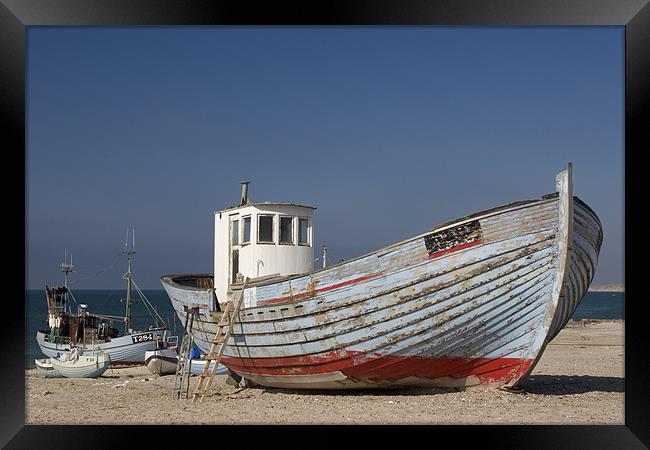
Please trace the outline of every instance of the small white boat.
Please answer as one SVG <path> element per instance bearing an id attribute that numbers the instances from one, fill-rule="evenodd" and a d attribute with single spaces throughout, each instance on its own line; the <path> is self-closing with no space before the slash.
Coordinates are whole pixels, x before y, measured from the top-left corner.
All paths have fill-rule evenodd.
<path id="1" fill-rule="evenodd" d="M 154 374 L 162 375 L 175 374 L 178 360 L 178 355 L 176 349 L 173 347 L 167 347 L 145 352 L 145 364 L 150 371 Z"/>
<path id="2" fill-rule="evenodd" d="M 103 374 L 108 368 L 111 362 L 108 354 L 102 352 L 89 355 L 84 355 L 80 353 L 78 348 L 74 348 L 71 352 L 67 360 L 59 359 L 51 359 L 51 364 L 54 370 L 58 371 L 63 376 L 69 378 L 94 378 Z"/>
<path id="3" fill-rule="evenodd" d="M 190 373 L 194 375 L 199 375 L 203 372 L 205 365 L 208 361 L 204 359 L 192 359 L 190 367 Z M 228 373 L 228 369 L 220 363 L 218 367 L 215 375 L 222 375 Z M 210 371 L 212 371 L 214 366 L 214 360 L 211 360 L 208 369 Z"/>
<path id="4" fill-rule="evenodd" d="M 58 371 L 53 368 L 50 358 L 43 358 L 41 359 L 35 359 L 35 364 L 37 369 L 37 373 L 42 377 L 47 378 L 64 377 Z"/>
<path id="5" fill-rule="evenodd" d="M 155 374 L 162 375 L 175 374 L 178 362 L 178 355 L 175 348 L 169 347 L 146 352 L 145 363 L 148 369 Z M 202 373 L 207 361 L 203 359 L 192 359 L 189 368 L 190 373 L 197 376 Z M 218 375 L 225 374 L 229 371 L 226 367 L 220 364 L 216 373 Z M 214 366 L 214 361 L 211 361 L 208 370 L 211 371 Z"/>

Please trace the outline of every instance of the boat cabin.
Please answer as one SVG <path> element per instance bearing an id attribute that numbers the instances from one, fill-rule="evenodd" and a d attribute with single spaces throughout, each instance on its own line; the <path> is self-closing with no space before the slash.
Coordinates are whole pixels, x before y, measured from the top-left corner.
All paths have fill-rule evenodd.
<path id="1" fill-rule="evenodd" d="M 55 343 L 74 344 L 96 342 L 108 342 L 113 338 L 118 336 L 118 331 L 106 319 L 100 315 L 89 313 L 86 304 L 78 304 L 76 314 L 71 310 L 68 299 L 70 291 L 67 285 L 56 287 L 45 287 L 48 310 L 48 328 L 38 331 L 44 335 L 44 341 Z"/>
<path id="2" fill-rule="evenodd" d="M 242 193 L 239 205 L 215 212 L 214 281 L 214 289 L 219 303 L 224 303 L 231 284 L 245 278 L 256 278 L 272 276 L 283 276 L 306 273 L 314 269 L 313 219 L 315 207 L 288 203 L 250 202 L 248 198 L 248 182 L 242 182 Z"/>

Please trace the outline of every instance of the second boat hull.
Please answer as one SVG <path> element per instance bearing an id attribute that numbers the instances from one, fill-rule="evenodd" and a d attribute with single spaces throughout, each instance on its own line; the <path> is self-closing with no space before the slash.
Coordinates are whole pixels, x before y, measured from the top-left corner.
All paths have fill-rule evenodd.
<path id="1" fill-rule="evenodd" d="M 99 344 L 80 346 L 84 352 L 103 352 L 109 355 L 113 365 L 129 364 L 138 365 L 144 364 L 145 356 L 145 352 L 155 350 L 157 346 L 157 341 L 163 339 L 163 331 L 155 330 L 157 331 L 147 331 L 135 333 L 132 335 L 121 336 L 113 339 L 109 342 Z M 51 358 L 56 358 L 62 354 L 69 354 L 71 348 L 69 344 L 49 342 L 45 333 L 39 331 L 36 338 L 39 346 L 42 353 Z"/>
<path id="2" fill-rule="evenodd" d="M 178 355 L 175 349 L 171 348 L 166 348 L 164 349 L 158 349 L 145 352 L 145 364 L 150 371 L 155 374 L 162 375 L 175 374 L 178 360 Z"/>
<path id="3" fill-rule="evenodd" d="M 105 354 L 98 354 L 96 355 L 81 355 L 76 362 L 65 362 L 54 359 L 51 361 L 53 368 L 63 376 L 67 378 L 93 378 L 101 376 L 108 368 L 111 362 L 109 356 Z"/>

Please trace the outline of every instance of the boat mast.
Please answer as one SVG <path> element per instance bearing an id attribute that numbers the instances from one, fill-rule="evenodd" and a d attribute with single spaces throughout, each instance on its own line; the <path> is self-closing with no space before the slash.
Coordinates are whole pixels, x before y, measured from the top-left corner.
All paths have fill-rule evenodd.
<path id="1" fill-rule="evenodd" d="M 69 283 L 68 273 L 73 272 L 72 257 L 72 253 L 71 256 L 70 263 L 67 262 L 67 251 L 65 251 L 64 256 L 64 261 L 61 265 L 61 270 L 64 274 L 64 285 L 65 289 L 64 296 L 64 313 L 69 313 L 68 297 Z"/>
<path id="2" fill-rule="evenodd" d="M 128 267 L 127 271 L 122 277 L 127 280 L 127 293 L 126 304 L 125 327 L 125 334 L 129 334 L 132 328 L 131 295 L 132 273 L 131 268 L 131 264 L 132 256 L 136 253 L 134 249 L 135 244 L 134 239 L 134 229 L 133 232 L 133 242 L 132 247 L 129 251 L 127 248 L 128 238 L 128 229 L 127 232 L 127 238 L 125 242 L 125 252 L 123 252 L 127 255 L 128 263 Z"/>

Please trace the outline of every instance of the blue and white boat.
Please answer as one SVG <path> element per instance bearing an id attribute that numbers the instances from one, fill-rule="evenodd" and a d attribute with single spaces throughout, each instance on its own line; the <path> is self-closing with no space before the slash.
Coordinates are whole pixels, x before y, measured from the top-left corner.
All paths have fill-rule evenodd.
<path id="1" fill-rule="evenodd" d="M 69 286 L 68 274 L 73 271 L 72 263 L 67 263 L 67 255 L 61 266 L 64 273 L 64 285 L 57 287 L 45 287 L 48 310 L 48 328 L 37 331 L 36 339 L 42 353 L 50 358 L 57 358 L 64 354 L 69 354 L 72 347 L 79 347 L 85 353 L 103 352 L 109 356 L 113 365 L 144 364 L 145 353 L 166 344 L 167 339 L 171 337 L 163 320 L 132 278 L 131 260 L 135 252 L 132 247 L 129 251 L 125 246 L 125 253 L 128 259 L 128 270 L 123 277 L 127 282 L 127 291 L 125 316 L 115 316 L 104 314 L 90 313 L 85 305 L 77 302 Z M 133 286 L 156 324 L 144 330 L 134 330 L 132 326 L 132 303 L 131 292 Z M 124 322 L 124 329 L 123 333 L 113 326 L 113 322 Z M 76 304 L 76 312 L 72 309 L 71 300 Z"/>
<path id="2" fill-rule="evenodd" d="M 108 368 L 111 362 L 109 355 L 102 352 L 94 354 L 83 354 L 78 348 L 74 348 L 70 353 L 68 358 L 55 359 L 51 359 L 51 363 L 53 368 L 64 377 L 69 378 L 94 378 L 102 375 Z"/>
<path id="3" fill-rule="evenodd" d="M 190 373 L 194 375 L 200 375 L 203 371 L 205 366 L 208 361 L 204 359 L 192 359 L 189 369 Z M 220 363 L 215 374 L 218 375 L 223 375 L 228 373 L 228 369 Z M 211 372 L 214 367 L 214 360 L 209 361 L 208 371 Z"/>
<path id="4" fill-rule="evenodd" d="M 176 373 L 178 362 L 178 355 L 176 347 L 167 347 L 146 352 L 145 364 L 152 373 L 160 375 L 167 375 Z M 207 360 L 199 358 L 190 359 L 186 362 L 189 372 L 194 375 L 200 375 L 203 371 Z M 224 366 L 219 364 L 216 375 L 228 374 L 228 369 Z M 211 360 L 208 370 L 212 371 L 215 362 Z"/>

